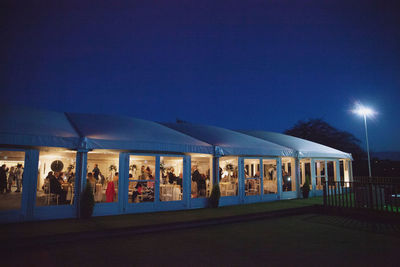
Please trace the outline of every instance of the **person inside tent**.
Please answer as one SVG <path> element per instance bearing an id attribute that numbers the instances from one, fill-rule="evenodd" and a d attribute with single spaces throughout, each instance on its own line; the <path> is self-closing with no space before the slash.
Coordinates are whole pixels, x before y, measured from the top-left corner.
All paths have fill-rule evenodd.
<path id="1" fill-rule="evenodd" d="M 50 175 L 49 179 L 50 185 L 50 193 L 54 194 L 59 195 L 60 200 L 58 201 L 62 204 L 65 203 L 66 199 L 66 196 L 67 192 L 63 190 L 61 185 L 60 183 L 54 175 Z"/>
<path id="2" fill-rule="evenodd" d="M 100 169 L 98 168 L 98 164 L 95 164 L 95 166 L 93 170 L 92 171 L 93 175 L 95 180 L 98 181 L 99 179 Z"/>

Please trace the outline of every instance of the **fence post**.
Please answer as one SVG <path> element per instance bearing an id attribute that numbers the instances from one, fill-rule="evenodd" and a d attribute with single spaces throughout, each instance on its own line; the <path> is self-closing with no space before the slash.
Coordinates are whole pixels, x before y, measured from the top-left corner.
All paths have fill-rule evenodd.
<path id="1" fill-rule="evenodd" d="M 383 211 L 384 209 L 385 196 L 384 195 L 384 189 L 383 192 L 383 197 L 382 194 L 382 188 L 383 188 L 381 183 L 379 183 L 379 194 L 380 204 L 380 208 L 379 206 L 380 211 Z"/>
<path id="2" fill-rule="evenodd" d="M 354 185 L 354 181 L 349 183 L 350 187 L 349 202 L 350 202 L 349 204 L 351 208 L 355 208 L 355 194 Z"/>
<path id="3" fill-rule="evenodd" d="M 390 208 L 391 212 L 395 211 L 393 209 L 393 197 L 392 199 L 393 191 L 393 184 L 390 184 L 390 195 L 389 195 L 391 210 Z"/>
<path id="4" fill-rule="evenodd" d="M 369 190 L 368 194 L 369 198 L 368 204 L 370 209 L 373 209 L 373 198 L 372 185 L 372 181 L 369 181 L 368 184 L 368 192 Z"/>
<path id="5" fill-rule="evenodd" d="M 359 185 L 358 187 L 359 183 L 359 182 L 354 181 L 353 184 L 353 191 L 354 199 L 353 197 L 354 204 L 354 208 L 359 208 L 359 201 L 360 197 L 359 195 L 360 193 L 358 191 Z"/>
<path id="6" fill-rule="evenodd" d="M 373 187 L 374 192 L 375 190 L 374 194 L 375 192 L 374 196 L 375 194 L 375 201 L 376 207 L 375 207 L 378 211 L 379 209 L 379 203 L 380 199 L 378 199 L 378 186 L 377 181 L 372 185 Z"/>
<path id="7" fill-rule="evenodd" d="M 343 181 L 339 181 L 339 185 L 341 193 L 340 194 L 340 206 L 343 207 L 344 207 L 344 188 L 342 182 Z"/>
<path id="8" fill-rule="evenodd" d="M 332 197 L 332 202 L 335 207 L 336 205 L 336 200 L 337 202 L 336 197 L 336 186 L 334 182 L 333 185 L 333 193 L 335 194 L 333 198 Z"/>

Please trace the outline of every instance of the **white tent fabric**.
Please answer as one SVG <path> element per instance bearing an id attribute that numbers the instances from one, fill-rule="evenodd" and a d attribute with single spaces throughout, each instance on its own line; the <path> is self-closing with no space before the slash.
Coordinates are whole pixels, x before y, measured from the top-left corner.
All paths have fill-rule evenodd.
<path id="1" fill-rule="evenodd" d="M 74 148 L 78 146 L 79 142 L 79 136 L 71 125 L 64 113 L 62 113 L 17 106 L 1 105 L 0 110 L 1 123 L 0 124 L 0 144 L 24 146 L 42 146 L 59 147 Z"/>
<path id="2" fill-rule="evenodd" d="M 173 129 L 213 145 L 215 146 L 218 153 L 222 155 L 236 155 L 259 156 L 294 156 L 294 152 L 292 149 L 282 146 L 257 138 L 251 136 L 226 129 L 213 126 L 199 125 L 188 123 L 162 123 L 165 125 Z"/>
<path id="3" fill-rule="evenodd" d="M 88 147 L 92 149 L 124 149 L 128 150 L 173 152 L 196 153 L 200 153 L 213 154 L 213 148 L 211 145 L 154 122 L 134 118 L 125 116 L 110 115 L 90 114 L 67 113 L 70 120 L 82 137 L 86 137 L 88 141 Z"/>
<path id="4" fill-rule="evenodd" d="M 237 131 L 249 135 L 284 146 L 289 147 L 297 151 L 298 157 L 303 158 L 339 158 L 352 159 L 351 154 L 340 151 L 327 146 L 299 138 L 291 136 L 278 133 L 263 131 Z"/>
<path id="5" fill-rule="evenodd" d="M 4 145 L 27 146 L 39 146 L 62 147 L 73 149 L 86 147 L 90 149 L 118 149 L 142 151 L 160 152 L 202 153 L 209 154 L 259 156 L 298 156 L 302 158 L 310 157 L 317 158 L 345 158 L 352 159 L 350 154 L 319 144 L 299 138 L 277 133 L 261 131 L 234 131 L 213 126 L 199 125 L 187 123 L 167 123 L 161 124 L 154 122 L 123 116 L 91 114 L 63 113 L 16 106 L 3 105 L 0 108 L 0 114 L 2 121 L 0 125 L 0 144 Z"/>

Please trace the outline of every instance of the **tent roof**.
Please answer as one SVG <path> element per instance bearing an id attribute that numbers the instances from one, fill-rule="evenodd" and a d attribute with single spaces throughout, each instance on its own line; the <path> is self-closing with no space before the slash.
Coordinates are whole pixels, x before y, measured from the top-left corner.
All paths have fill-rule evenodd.
<path id="1" fill-rule="evenodd" d="M 167 123 L 161 124 L 154 122 L 124 116 L 92 114 L 68 113 L 63 113 L 24 107 L 1 105 L 0 110 L 0 115 L 2 119 L 0 126 L 0 144 L 7 145 L 34 146 L 67 147 L 72 149 L 82 147 L 86 138 L 86 146 L 90 149 L 119 149 L 164 152 L 199 153 L 228 155 L 275 156 L 288 156 L 332 158 L 352 158 L 350 154 L 316 143 L 295 137 L 277 133 L 261 131 L 234 131 L 214 126 L 198 125 L 187 123 Z"/>
<path id="2" fill-rule="evenodd" d="M 303 139 L 291 136 L 278 133 L 263 131 L 238 131 L 246 134 L 281 145 L 292 148 L 298 152 L 298 156 L 304 158 L 308 157 L 319 158 L 317 157 L 326 158 L 347 158 L 352 159 L 351 154 L 340 151 L 327 146 L 323 145 Z"/>
<path id="3" fill-rule="evenodd" d="M 154 122 L 125 116 L 75 113 L 67 113 L 70 120 L 80 134 L 88 139 L 88 146 L 92 149 L 123 149 L 132 150 L 155 151 L 175 152 L 196 153 L 202 153 L 213 154 L 213 147 L 206 143 Z"/>
<path id="4" fill-rule="evenodd" d="M 69 122 L 64 113 L 55 112 L 19 106 L 1 105 L 0 110 L 1 123 L 0 124 L 0 144 L 11 145 L 34 146 L 48 146 L 74 148 L 79 144 L 79 136 Z"/>
<path id="5" fill-rule="evenodd" d="M 219 127 L 202 125 L 197 125 L 189 123 L 162 123 L 164 125 L 200 140 L 216 146 L 216 150 L 222 155 L 238 155 L 269 156 L 293 156 L 294 152 L 292 149 L 241 133 Z"/>

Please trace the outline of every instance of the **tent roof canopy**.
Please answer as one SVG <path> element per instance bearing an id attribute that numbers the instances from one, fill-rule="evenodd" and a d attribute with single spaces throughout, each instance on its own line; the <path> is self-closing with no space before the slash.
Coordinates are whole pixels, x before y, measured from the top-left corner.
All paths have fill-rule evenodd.
<path id="1" fill-rule="evenodd" d="M 159 123 L 125 116 L 75 113 L 64 113 L 17 106 L 1 105 L 0 110 L 0 115 L 2 119 L 0 126 L 0 144 L 6 145 L 19 146 L 63 147 L 73 149 L 85 148 L 92 149 L 118 149 L 157 152 L 195 153 L 226 155 L 261 156 L 292 156 L 320 158 L 351 158 L 350 154 L 319 144 L 299 138 L 277 133 L 261 131 L 234 131 L 214 126 L 200 125 L 188 123 Z"/>
<path id="2" fill-rule="evenodd" d="M 173 129 L 213 145 L 216 146 L 216 150 L 222 155 L 238 155 L 271 156 L 294 156 L 294 152 L 292 149 L 267 141 L 244 134 L 223 128 L 213 126 L 190 124 L 192 123 L 162 123 L 165 125 Z"/>
<path id="3" fill-rule="evenodd" d="M 351 154 L 343 152 L 339 150 L 307 140 L 283 134 L 273 132 L 261 131 L 237 131 L 243 133 L 275 143 L 281 145 L 289 147 L 297 151 L 299 157 L 304 158 L 308 157 L 319 158 L 345 158 L 352 159 Z"/>
<path id="4" fill-rule="evenodd" d="M 88 139 L 88 146 L 92 149 L 122 149 L 133 150 L 156 151 L 212 154 L 213 150 L 212 146 L 186 135 L 154 122 L 125 116 L 92 114 L 67 113 L 70 120 L 80 134 Z"/>
<path id="5" fill-rule="evenodd" d="M 74 148 L 78 146 L 80 137 L 72 126 L 64 113 L 50 111 L 18 106 L 1 105 L 0 114 L 2 122 L 0 124 L 0 143 L 10 145 L 35 146 L 48 146 Z"/>

